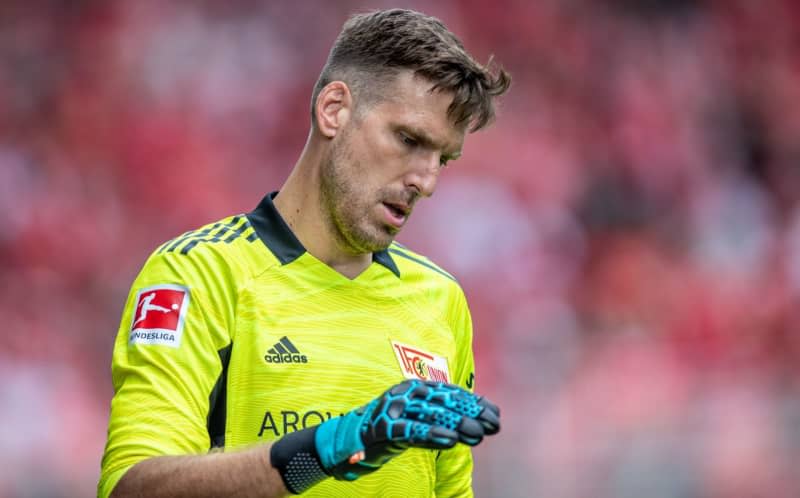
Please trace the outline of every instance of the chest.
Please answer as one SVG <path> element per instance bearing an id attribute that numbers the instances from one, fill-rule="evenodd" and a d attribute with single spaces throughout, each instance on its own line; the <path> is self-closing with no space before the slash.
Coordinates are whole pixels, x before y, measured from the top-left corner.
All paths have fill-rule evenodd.
<path id="1" fill-rule="evenodd" d="M 241 295 L 238 307 L 227 384 L 227 409 L 226 440 L 228 445 L 237 446 L 276 439 L 286 433 L 314 425 L 364 404 L 404 378 L 436 378 L 451 381 L 456 348 L 452 332 L 436 302 L 421 296 L 393 296 L 383 292 L 347 286 L 307 286 L 300 282 L 295 285 L 283 285 L 278 292 L 275 285 L 255 285 Z"/>

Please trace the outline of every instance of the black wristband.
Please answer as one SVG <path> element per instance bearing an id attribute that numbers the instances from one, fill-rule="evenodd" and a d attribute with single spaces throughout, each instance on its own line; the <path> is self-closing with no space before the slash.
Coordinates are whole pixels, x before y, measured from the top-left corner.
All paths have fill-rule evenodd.
<path id="1" fill-rule="evenodd" d="M 286 487 L 292 494 L 299 494 L 323 480 L 329 476 L 324 470 L 316 448 L 315 439 L 316 426 L 287 434 L 272 444 L 270 452 L 271 465 L 279 472 Z"/>

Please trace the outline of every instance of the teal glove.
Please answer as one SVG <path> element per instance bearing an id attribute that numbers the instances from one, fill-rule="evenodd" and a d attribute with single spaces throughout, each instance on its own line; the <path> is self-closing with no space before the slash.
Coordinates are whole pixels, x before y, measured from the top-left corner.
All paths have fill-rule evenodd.
<path id="1" fill-rule="evenodd" d="M 481 442 L 484 436 L 499 432 L 499 409 L 492 403 L 457 386 L 443 383 L 409 380 L 396 385 L 368 404 L 339 417 L 333 418 L 317 426 L 289 434 L 273 444 L 271 452 L 272 465 L 280 472 L 289 491 L 298 494 L 329 476 L 342 480 L 352 481 L 365 474 L 373 472 L 409 447 L 432 449 L 449 449 L 459 442 L 473 446 Z"/>

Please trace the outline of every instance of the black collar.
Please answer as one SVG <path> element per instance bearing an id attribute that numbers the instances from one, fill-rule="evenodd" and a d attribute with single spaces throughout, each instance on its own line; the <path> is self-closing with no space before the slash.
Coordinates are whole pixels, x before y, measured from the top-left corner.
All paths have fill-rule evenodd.
<path id="1" fill-rule="evenodd" d="M 306 252 L 305 248 L 292 231 L 275 207 L 273 201 L 278 191 L 266 195 L 259 204 L 256 209 L 246 215 L 261 240 L 283 265 L 290 263 Z M 373 260 L 386 268 L 399 277 L 400 272 L 387 249 L 373 253 Z"/>

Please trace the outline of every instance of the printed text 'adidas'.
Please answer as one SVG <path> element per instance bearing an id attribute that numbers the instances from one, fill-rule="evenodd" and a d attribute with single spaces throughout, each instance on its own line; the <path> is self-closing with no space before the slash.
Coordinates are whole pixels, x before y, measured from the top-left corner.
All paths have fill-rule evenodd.
<path id="1" fill-rule="evenodd" d="M 267 352 L 264 358 L 267 363 L 307 363 L 307 356 L 299 353 L 299 351 L 285 335 L 271 348 Z"/>

